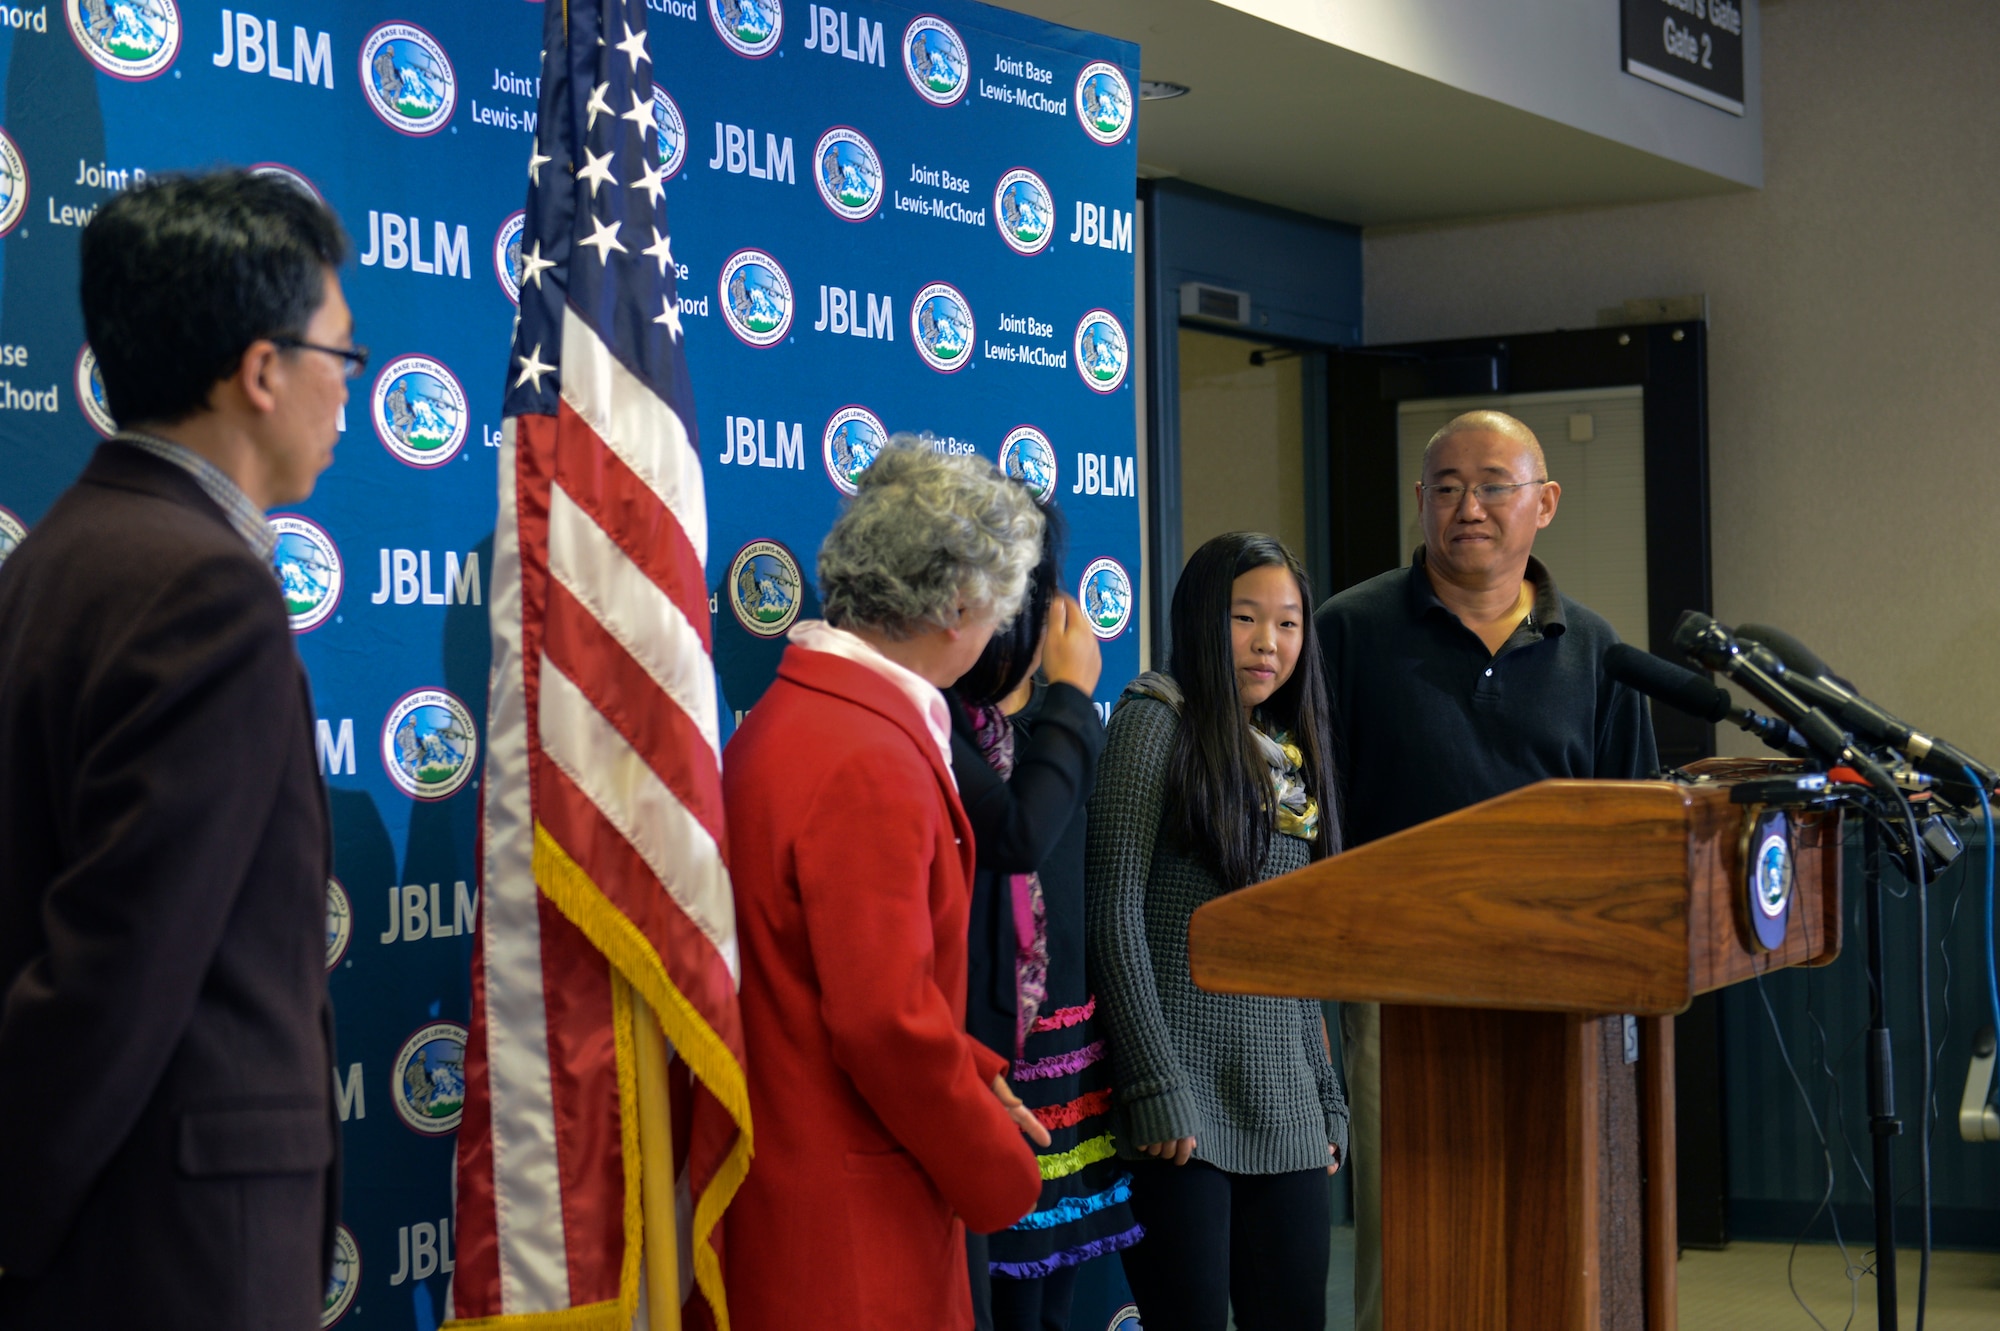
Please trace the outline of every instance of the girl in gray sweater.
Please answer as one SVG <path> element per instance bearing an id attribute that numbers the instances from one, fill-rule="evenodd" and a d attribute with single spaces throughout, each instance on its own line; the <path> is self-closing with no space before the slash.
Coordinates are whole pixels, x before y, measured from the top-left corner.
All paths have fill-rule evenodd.
<path id="1" fill-rule="evenodd" d="M 1232 1299 L 1240 1331 L 1318 1331 L 1324 1324 L 1330 1217 L 1329 1180 L 1345 1149 L 1347 1112 L 1316 1001 L 1210 994 L 1193 986 L 1186 956 L 1189 917 L 1198 906 L 1229 891 L 1297 869 L 1339 849 L 1328 707 L 1312 625 L 1310 584 L 1298 559 L 1270 535 L 1234 533 L 1212 539 L 1190 558 L 1172 601 L 1172 674 L 1145 674 L 1128 687 L 1115 710 L 1090 807 L 1086 871 L 1088 950 L 1113 1064 L 1115 1137 L 1133 1169 L 1132 1209 L 1147 1236 L 1121 1256 L 1147 1331 L 1223 1331 Z"/>

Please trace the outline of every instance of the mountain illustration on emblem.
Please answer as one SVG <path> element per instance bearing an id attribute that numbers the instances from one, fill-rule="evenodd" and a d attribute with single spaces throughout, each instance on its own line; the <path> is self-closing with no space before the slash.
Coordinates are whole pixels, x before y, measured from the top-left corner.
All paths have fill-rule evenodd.
<path id="1" fill-rule="evenodd" d="M 732 310 L 753 332 L 764 333 L 777 327 L 784 321 L 784 312 L 772 295 L 775 283 L 771 274 L 759 264 L 746 264 L 731 275 L 729 282 L 729 297 Z"/>
<path id="2" fill-rule="evenodd" d="M 464 1103 L 463 1048 L 450 1039 L 435 1039 L 424 1044 L 405 1066 L 403 1075 L 406 1098 L 411 1107 L 429 1118 L 446 1118 L 460 1111 Z"/>
<path id="3" fill-rule="evenodd" d="M 172 6 L 160 0 L 82 0 L 85 35 L 105 53 L 121 60 L 141 61 L 156 54 L 168 44 L 175 17 Z"/>
<path id="4" fill-rule="evenodd" d="M 1050 222 L 1045 206 L 1046 201 L 1029 181 L 1021 180 L 1010 185 L 1001 195 L 1001 210 L 1003 225 L 1021 241 L 1031 244 L 1039 240 L 1047 233 Z"/>
<path id="5" fill-rule="evenodd" d="M 289 533 L 280 537 L 276 553 L 277 570 L 288 611 L 292 616 L 306 614 L 319 606 L 331 590 L 336 571 L 330 559 L 311 540 Z"/>
<path id="6" fill-rule="evenodd" d="M 736 36 L 747 43 L 756 43 L 768 37 L 773 31 L 774 23 L 767 0 L 720 0 L 723 19 Z"/>
<path id="7" fill-rule="evenodd" d="M 879 172 L 855 144 L 844 142 L 836 142 L 828 146 L 820 162 L 822 177 L 828 189 L 849 207 L 863 207 L 876 197 L 880 184 Z"/>
<path id="8" fill-rule="evenodd" d="M 761 623 L 774 624 L 786 618 L 798 600 L 799 584 L 784 562 L 770 555 L 759 554 L 744 563 L 738 574 L 735 592 L 738 607 Z"/>
<path id="9" fill-rule="evenodd" d="M 423 706 L 415 709 L 402 722 L 395 735 L 398 764 L 409 779 L 421 786 L 441 785 L 451 781 L 465 764 L 474 740 L 447 708 L 440 706 Z"/>
<path id="10" fill-rule="evenodd" d="M 405 445 L 418 451 L 430 451 L 448 445 L 454 437 L 457 423 L 455 409 L 443 392 L 442 386 L 421 373 L 413 372 L 402 376 L 393 383 L 383 402 L 389 429 Z"/>
<path id="11" fill-rule="evenodd" d="M 923 305 L 919 315 L 921 332 L 925 345 L 937 358 L 944 360 L 955 359 L 965 351 L 967 344 L 965 336 L 958 326 L 958 310 L 946 296 L 934 296 Z"/>
<path id="12" fill-rule="evenodd" d="M 1083 90 L 1084 111 L 1092 123 L 1104 134 L 1117 134 L 1126 126 L 1130 111 L 1128 96 L 1122 84 L 1107 73 L 1098 73 L 1088 80 Z"/>
<path id="13" fill-rule="evenodd" d="M 438 85 L 452 77 L 449 70 L 438 70 L 429 54 L 414 42 L 394 40 L 383 43 L 374 56 L 371 71 L 377 89 L 386 100 L 404 115 L 420 121 L 437 111 L 447 102 L 448 93 Z"/>
<path id="14" fill-rule="evenodd" d="M 912 66 L 928 87 L 940 94 L 949 93 L 958 88 L 963 80 L 964 72 L 957 64 L 948 39 L 935 29 L 921 29 L 912 38 L 910 57 Z"/>
<path id="15" fill-rule="evenodd" d="M 1086 613 L 1098 626 L 1108 629 L 1120 626 L 1127 612 L 1128 595 L 1118 576 L 1110 569 L 1099 569 L 1086 584 L 1084 606 Z"/>

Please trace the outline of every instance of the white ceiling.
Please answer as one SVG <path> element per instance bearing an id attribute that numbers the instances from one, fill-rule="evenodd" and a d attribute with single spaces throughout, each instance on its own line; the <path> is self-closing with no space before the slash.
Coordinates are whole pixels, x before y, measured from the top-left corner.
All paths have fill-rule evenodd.
<path id="1" fill-rule="evenodd" d="M 1187 97 L 1143 103 L 1138 124 L 1141 174 L 1165 175 L 1334 220 L 1377 226 L 1676 198 L 1741 190 L 1739 182 L 1502 103 L 1292 30 L 1214 0 L 993 0 L 1002 7 L 1139 43 L 1144 77 L 1189 85 Z"/>

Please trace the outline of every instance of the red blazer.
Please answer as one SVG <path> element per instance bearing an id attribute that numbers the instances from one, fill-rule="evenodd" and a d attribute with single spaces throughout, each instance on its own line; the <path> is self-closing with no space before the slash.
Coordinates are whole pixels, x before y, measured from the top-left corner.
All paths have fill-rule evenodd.
<path id="1" fill-rule="evenodd" d="M 975 846 L 950 773 L 912 704 L 876 673 L 844 658 L 794 647 L 725 752 L 724 785 L 743 974 L 741 998 L 755 1143 L 755 1162 L 724 1220 L 731 1324 L 740 1331 L 862 1331 L 961 1331 L 972 1326 L 962 1223 L 984 1232 L 1006 1227 L 1034 1207 L 1042 1181 L 1031 1148 L 989 1088 L 1006 1063 L 965 1034 L 966 942 Z"/>

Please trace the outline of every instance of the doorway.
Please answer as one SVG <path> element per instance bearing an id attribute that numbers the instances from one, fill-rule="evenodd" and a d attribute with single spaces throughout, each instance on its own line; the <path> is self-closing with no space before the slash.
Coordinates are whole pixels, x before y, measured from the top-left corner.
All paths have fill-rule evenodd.
<path id="1" fill-rule="evenodd" d="M 1189 326 L 1179 328 L 1181 549 L 1189 555 L 1212 537 L 1231 531 L 1259 531 L 1275 535 L 1304 560 L 1308 546 L 1307 511 L 1309 499 L 1306 471 L 1305 352 Z"/>

